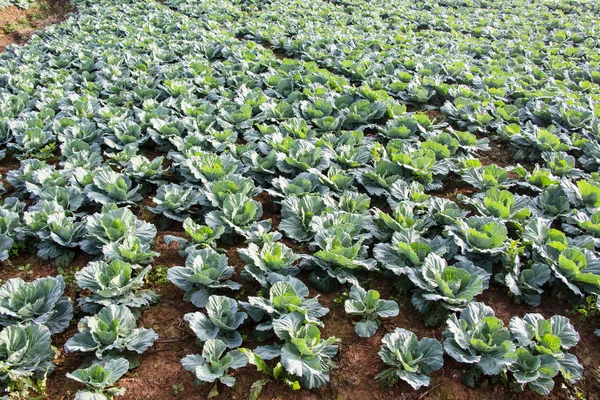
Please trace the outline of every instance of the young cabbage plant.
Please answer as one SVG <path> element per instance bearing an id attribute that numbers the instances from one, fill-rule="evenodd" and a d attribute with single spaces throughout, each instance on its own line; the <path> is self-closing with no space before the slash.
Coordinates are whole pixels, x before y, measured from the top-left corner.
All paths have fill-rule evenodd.
<path id="1" fill-rule="evenodd" d="M 29 190 L 38 186 L 40 182 L 37 176 L 41 173 L 45 173 L 52 170 L 45 162 L 35 158 L 29 159 L 21 160 L 19 168 L 11 170 L 7 173 L 6 180 L 15 190 L 17 195 L 30 194 Z"/>
<path id="2" fill-rule="evenodd" d="M 576 158 L 564 152 L 544 152 L 542 155 L 546 165 L 555 176 L 562 177 L 566 177 L 574 179 L 580 178 L 585 175 L 584 171 L 576 167 Z M 581 164 L 585 167 L 585 164 L 583 160 L 585 156 L 580 159 Z"/>
<path id="3" fill-rule="evenodd" d="M 178 245 L 180 255 L 186 257 L 190 254 L 206 247 L 215 248 L 217 240 L 219 240 L 225 231 L 224 226 L 217 226 L 213 228 L 205 225 L 200 225 L 190 218 L 187 218 L 183 223 L 183 227 L 187 236 L 191 240 L 171 235 L 165 235 L 164 240 L 166 245 L 170 245 L 172 243 L 177 243 Z"/>
<path id="4" fill-rule="evenodd" d="M 64 210 L 60 204 L 54 201 L 41 200 L 24 213 L 23 224 L 21 231 L 27 235 L 35 237 L 38 257 L 44 260 L 53 259 L 56 265 L 64 267 L 71 262 L 75 254 L 71 249 L 78 247 L 83 239 L 85 232 L 85 223 L 69 212 Z"/>
<path id="5" fill-rule="evenodd" d="M 162 179 L 164 173 L 166 172 L 163 168 L 163 164 L 164 156 L 160 156 L 150 160 L 142 155 L 134 155 L 129 161 L 127 168 L 128 175 L 134 178 L 137 182 L 146 183 L 145 186 L 149 186 L 148 183 L 154 183 L 159 185 L 165 182 Z"/>
<path id="6" fill-rule="evenodd" d="M 180 166 L 180 171 L 187 182 L 201 182 L 205 184 L 208 182 L 214 182 L 225 178 L 236 173 L 240 173 L 243 169 L 241 163 L 228 153 L 224 153 L 220 155 L 207 152 L 198 152 L 193 155 L 183 160 Z"/>
<path id="7" fill-rule="evenodd" d="M 73 352 L 94 353 L 99 360 L 129 351 L 141 354 L 153 345 L 158 336 L 153 329 L 137 328 L 136 317 L 127 307 L 119 305 L 109 305 L 101 310 L 95 315 L 82 318 L 78 324 L 78 332 L 65 343 L 64 348 L 65 352 L 69 353 Z"/>
<path id="8" fill-rule="evenodd" d="M 423 238 L 419 233 L 412 229 L 405 229 L 392 235 L 391 243 L 379 243 L 374 246 L 373 255 L 376 260 L 388 270 L 399 276 L 406 275 L 413 269 L 418 269 L 422 267 L 428 255 L 433 254 L 440 256 L 446 255 L 449 251 L 449 244 L 447 240 L 439 236 L 432 239 Z"/>
<path id="9" fill-rule="evenodd" d="M 520 160 L 530 159 L 531 160 L 539 160 L 545 152 L 561 152 L 568 151 L 572 148 L 571 141 L 568 135 L 558 130 L 552 125 L 545 129 L 540 128 L 529 121 L 519 132 L 511 137 L 511 146 L 516 150 L 515 155 L 515 159 Z"/>
<path id="10" fill-rule="evenodd" d="M 81 248 L 88 254 L 99 254 L 103 246 L 115 242 L 122 242 L 130 236 L 138 237 L 143 244 L 150 244 L 156 235 L 157 231 L 154 225 L 138 219 L 129 208 L 120 208 L 114 204 L 106 204 L 100 213 L 96 213 L 88 217 L 86 221 L 86 236 L 84 240 L 81 244 Z"/>
<path id="11" fill-rule="evenodd" d="M 330 311 L 319 303 L 317 298 L 309 297 L 309 291 L 307 286 L 303 282 L 296 278 L 289 276 L 283 276 L 275 274 L 270 274 L 268 278 L 271 284 L 268 298 L 248 296 L 248 302 L 240 302 L 254 321 L 261 323 L 255 327 L 259 331 L 270 331 L 273 327 L 273 321 L 291 313 L 299 313 L 303 315 L 306 323 L 322 326 L 324 324 L 319 320 Z"/>
<path id="12" fill-rule="evenodd" d="M 496 188 L 487 189 L 483 197 L 474 196 L 470 197 L 462 195 L 458 197 L 462 202 L 475 208 L 481 215 L 498 218 L 506 222 L 510 222 L 519 227 L 523 221 L 531 215 L 531 210 L 532 206 L 531 197 L 515 195 L 506 190 L 500 190 Z"/>
<path id="13" fill-rule="evenodd" d="M 456 224 L 452 226 L 448 226 L 445 232 L 453 239 L 455 243 L 460 249 L 462 254 L 470 258 L 479 262 L 486 270 L 490 269 L 495 259 L 499 257 L 506 249 L 508 241 L 508 231 L 502 220 L 491 217 L 473 217 L 457 220 Z"/>
<path id="14" fill-rule="evenodd" d="M 233 194 L 229 196 L 224 200 L 222 209 L 209 212 L 205 218 L 207 225 L 213 229 L 218 229 L 223 226 L 225 233 L 229 233 L 234 232 L 244 237 L 248 237 L 248 232 L 257 224 L 270 224 L 270 220 L 262 221 L 258 222 L 258 219 L 262 216 L 263 212 L 261 203 L 241 193 L 239 194 Z"/>
<path id="15" fill-rule="evenodd" d="M 131 180 L 126 174 L 118 173 L 108 167 L 94 172 L 93 183 L 85 188 L 85 192 L 89 200 L 105 205 L 113 203 L 119 205 L 130 204 L 134 204 L 143 198 L 138 192 L 141 186 L 134 186 Z"/>
<path id="16" fill-rule="evenodd" d="M 581 297 L 588 293 L 591 294 L 600 294 L 600 260 L 593 251 L 587 249 L 569 245 L 566 241 L 552 241 L 545 246 L 542 252 L 545 261 L 549 265 L 556 280 L 554 284 L 561 291 L 565 289 L 569 292 Z"/>
<path id="17" fill-rule="evenodd" d="M 148 135 L 143 134 L 140 125 L 130 120 L 121 120 L 113 125 L 111 134 L 104 136 L 104 143 L 110 147 L 118 150 L 122 150 L 127 145 L 133 144 L 139 147 L 149 139 Z"/>
<path id="18" fill-rule="evenodd" d="M 355 271 L 364 270 L 368 271 L 376 269 L 377 262 L 374 259 L 368 258 L 367 246 L 363 244 L 364 239 L 352 237 L 350 234 L 339 228 L 335 228 L 327 231 L 319 232 L 315 238 L 315 245 L 320 249 L 314 253 L 313 258 L 314 262 L 332 278 L 336 279 L 343 284 L 347 282 L 354 284 L 358 283 L 356 276 L 354 275 Z"/>
<path id="19" fill-rule="evenodd" d="M 425 208 L 428 209 L 438 226 L 442 227 L 455 225 L 458 221 L 463 219 L 469 215 L 469 211 L 463 209 L 455 202 L 446 198 L 436 197 L 430 197 L 424 204 Z"/>
<path id="20" fill-rule="evenodd" d="M 208 299 L 206 306 L 206 314 L 201 312 L 189 313 L 185 315 L 184 319 L 189 322 L 191 329 L 197 337 L 199 341 L 204 342 L 213 339 L 220 339 L 229 348 L 238 348 L 242 343 L 242 336 L 237 330 L 247 317 L 246 313 L 238 311 L 238 304 L 236 300 L 223 296 L 212 295 Z"/>
<path id="21" fill-rule="evenodd" d="M 237 349 L 227 351 L 227 347 L 224 342 L 219 339 L 210 339 L 204 343 L 201 355 L 197 354 L 186 355 L 181 361 L 184 369 L 191 372 L 195 375 L 197 384 L 208 383 L 215 383 L 218 381 L 229 387 L 234 387 L 236 379 L 229 375 L 230 371 L 238 369 L 247 365 L 248 361 L 246 355 Z M 216 386 L 211 393 L 215 393 Z"/>
<path id="22" fill-rule="evenodd" d="M 295 276 L 300 272 L 300 268 L 296 264 L 303 257 L 294 253 L 292 249 L 280 242 L 272 240 L 267 240 L 260 244 L 250 243 L 246 249 L 238 249 L 238 253 L 242 259 L 246 264 L 242 273 L 244 277 L 254 279 L 264 288 L 269 287 L 268 276 L 273 273 L 286 276 Z M 281 235 L 279 234 L 275 240 L 279 239 Z"/>
<path id="23" fill-rule="evenodd" d="M 526 268 L 521 261 L 522 256 L 529 256 L 530 252 L 526 248 L 520 241 L 515 240 L 511 240 L 506 252 L 502 257 L 502 262 L 504 266 L 504 270 L 495 275 L 495 280 L 505 285 L 511 292 L 517 304 L 524 302 L 532 306 L 536 307 L 540 304 L 543 291 L 543 286 L 551 277 L 550 267 L 540 262 L 535 262 Z"/>
<path id="24" fill-rule="evenodd" d="M 307 140 L 297 139 L 291 145 L 288 156 L 284 157 L 277 165 L 282 172 L 290 174 L 301 172 L 314 171 L 324 171 L 329 167 L 331 162 L 330 160 L 331 154 Z"/>
<path id="25" fill-rule="evenodd" d="M 362 320 L 355 324 L 355 331 L 359 337 L 370 337 L 374 335 L 380 324 L 379 318 L 387 318 L 397 316 L 399 312 L 398 304 L 392 300 L 382 300 L 378 291 L 372 289 L 367 291 L 358 285 L 353 285 L 350 291 L 349 299 L 344 302 L 344 307 L 347 314 L 362 316 Z"/>
<path id="26" fill-rule="evenodd" d="M 156 257 L 160 254 L 151 250 L 151 243 L 143 242 L 138 236 L 130 235 L 119 242 L 114 242 L 106 244 L 102 247 L 102 252 L 106 261 L 122 261 L 131 264 L 134 269 L 136 265 L 143 264 L 148 264 L 152 263 L 154 257 Z"/>
<path id="27" fill-rule="evenodd" d="M 159 187 L 156 196 L 152 199 L 156 205 L 155 207 L 147 207 L 148 210 L 155 214 L 159 215 L 159 225 L 163 228 L 167 228 L 172 221 L 177 221 L 182 222 L 194 212 L 194 207 L 198 205 L 202 196 L 193 186 L 187 187 L 177 184 L 171 183 Z"/>
<path id="28" fill-rule="evenodd" d="M 20 324 L 8 326 L 0 332 L 0 386 L 9 393 L 11 387 L 16 385 L 21 381 L 29 378 L 42 379 L 54 370 L 55 366 L 52 362 L 56 355 L 51 343 L 51 333 L 46 326 L 37 324 Z"/>
<path id="29" fill-rule="evenodd" d="M 518 165 L 511 172 L 517 175 L 519 179 L 515 182 L 517 186 L 530 190 L 537 193 L 544 191 L 546 189 L 561 183 L 560 177 L 554 175 L 554 173 L 549 169 L 536 166 L 533 171 L 530 172 L 522 166 Z"/>
<path id="30" fill-rule="evenodd" d="M 584 206 L 588 208 L 588 210 L 592 212 L 596 210 L 600 205 L 600 182 L 597 181 L 597 179 L 590 179 L 586 180 L 581 180 L 576 183 L 578 189 L 577 194 Z"/>
<path id="31" fill-rule="evenodd" d="M 130 364 L 128 360 L 124 358 L 110 358 L 105 360 L 95 360 L 89 367 L 81 368 L 66 374 L 67 377 L 76 381 L 86 386 L 86 390 L 79 390 L 75 395 L 75 400 L 111 400 L 117 396 L 122 396 L 125 392 L 124 388 L 115 387 L 116 382 L 129 370 Z"/>
<path id="32" fill-rule="evenodd" d="M 321 184 L 319 179 L 319 175 L 311 172 L 304 172 L 299 174 L 295 175 L 293 179 L 289 179 L 283 176 L 278 176 L 272 180 L 273 189 L 266 189 L 271 196 L 284 199 L 291 196 L 300 197 L 312 194 L 324 195 L 329 191 L 327 187 Z"/>
<path id="33" fill-rule="evenodd" d="M 300 242 L 308 241 L 313 238 L 314 234 L 311 229 L 310 224 L 314 216 L 318 216 L 325 213 L 327 207 L 321 195 L 306 195 L 300 198 L 292 196 L 285 198 L 281 203 L 282 209 L 281 214 L 282 218 L 278 228 L 285 233 L 288 238 Z"/>
<path id="34" fill-rule="evenodd" d="M 443 365 L 443 355 L 444 351 L 442 345 L 436 339 L 426 338 L 419 340 L 413 332 L 400 328 L 396 328 L 394 332 L 386 334 L 383 338 L 381 348 L 378 354 L 382 361 L 392 368 L 388 368 L 377 375 L 377 380 L 382 383 L 388 386 L 392 386 L 400 379 L 410 384 L 413 389 L 417 390 L 424 386 L 430 386 L 430 374 L 434 371 L 441 369 Z"/>
<path id="35" fill-rule="evenodd" d="M 461 178 L 462 180 L 480 190 L 487 190 L 492 188 L 503 189 L 510 187 L 513 183 L 508 174 L 508 170 L 495 164 L 492 164 L 487 166 L 471 167 L 467 169 L 462 173 Z"/>
<path id="36" fill-rule="evenodd" d="M 26 282 L 19 278 L 13 278 L 6 281 L 0 288 L 0 325 L 7 326 L 24 323 L 32 323 L 46 326 L 52 334 L 63 332 L 69 325 L 74 313 L 71 301 L 68 297 L 64 297 L 65 284 L 61 275 L 54 277 L 39 278 L 30 282 Z"/>
<path id="37" fill-rule="evenodd" d="M 423 185 L 417 182 L 407 182 L 399 179 L 390 186 L 389 195 L 387 201 L 391 208 L 394 209 L 401 203 L 406 203 L 418 210 L 426 210 L 427 208 L 426 202 L 431 196 L 423 192 L 426 191 L 425 190 Z"/>
<path id="38" fill-rule="evenodd" d="M 596 248 L 600 248 L 600 210 L 589 213 L 584 210 L 573 210 L 573 213 L 567 217 L 567 224 L 562 225 L 562 229 L 567 233 L 574 236 L 590 235 Z"/>
<path id="39" fill-rule="evenodd" d="M 374 218 L 373 222 L 376 228 L 376 237 L 380 240 L 384 242 L 390 239 L 394 232 L 399 232 L 408 229 L 412 229 L 421 234 L 426 233 L 429 228 L 435 225 L 435 221 L 430 215 L 421 213 L 415 213 L 415 207 L 407 203 L 398 203 L 390 215 L 376 208 L 373 209 Z"/>
<path id="40" fill-rule="evenodd" d="M 409 181 L 415 180 L 422 184 L 428 190 L 440 190 L 443 186 L 440 179 L 449 172 L 449 164 L 447 160 L 437 161 L 435 151 L 407 145 L 397 140 L 393 140 L 388 143 L 387 148 L 390 154 L 390 159 L 402 168 L 402 175 Z"/>
<path id="41" fill-rule="evenodd" d="M 536 354 L 524 347 L 520 347 L 516 349 L 517 358 L 515 362 L 507 367 L 512 374 L 517 383 L 523 388 L 526 386 L 538 393 L 545 396 L 549 394 L 554 387 L 554 382 L 553 378 L 559 373 L 559 365 L 556 359 L 551 354 Z"/>
<path id="42" fill-rule="evenodd" d="M 137 267 L 118 259 L 107 263 L 102 261 L 91 262 L 84 268 L 76 272 L 75 277 L 76 282 L 80 289 L 89 290 L 91 294 L 79 299 L 79 304 L 84 312 L 93 314 L 103 307 L 110 305 L 122 305 L 134 309 L 147 307 L 157 302 L 160 297 L 156 292 L 146 289 L 142 289 L 145 283 L 145 278 L 151 269 L 150 265 L 136 272 L 134 277 L 134 268 Z"/>
<path id="43" fill-rule="evenodd" d="M 259 190 L 256 187 L 252 179 L 241 175 L 235 174 L 219 180 L 217 181 L 205 183 L 204 197 L 206 197 L 207 203 L 217 208 L 222 208 L 226 199 L 231 195 L 238 194 L 242 194 L 248 197 L 251 197 L 257 194 Z"/>
<path id="44" fill-rule="evenodd" d="M 228 259 L 225 254 L 221 254 L 210 248 L 206 248 L 195 251 L 187 256 L 185 266 L 177 266 L 169 268 L 167 276 L 170 281 L 186 293 L 184 295 L 184 300 L 189 301 L 197 307 L 200 308 L 206 307 L 210 294 L 216 290 L 221 289 L 237 290 L 241 287 L 239 283 L 235 282 L 230 279 L 234 272 L 234 267 L 228 265 Z"/>
<path id="45" fill-rule="evenodd" d="M 537 356 L 550 355 L 558 364 L 558 368 L 564 379 L 571 383 L 575 383 L 582 378 L 583 371 L 583 367 L 578 361 L 576 356 L 567 352 L 567 350 L 573 347 L 581 340 L 579 335 L 571 324 L 568 318 L 556 315 L 548 319 L 544 319 L 541 314 L 526 314 L 523 318 L 515 317 L 512 318 L 509 325 L 512 339 L 520 346 L 529 350 L 533 356 Z M 550 391 L 552 386 L 543 385 Z M 551 383 L 547 381 L 541 381 L 540 384 Z"/>
<path id="46" fill-rule="evenodd" d="M 39 200 L 43 201 L 44 200 L 58 203 L 64 210 L 76 213 L 75 215 L 80 215 L 79 211 L 85 200 L 85 197 L 80 189 L 74 186 L 63 187 L 59 186 L 52 186 L 45 189 L 39 196 Z"/>
<path id="47" fill-rule="evenodd" d="M 277 337 L 283 341 L 283 345 L 257 347 L 256 352 L 263 360 L 269 360 L 279 357 L 282 366 L 285 370 L 289 380 L 297 379 L 305 388 L 310 389 L 322 387 L 328 383 L 330 369 L 336 367 L 332 359 L 337 353 L 338 347 L 335 343 L 339 340 L 334 337 L 323 339 L 317 326 L 304 323 L 304 316 L 300 313 L 292 313 L 273 321 L 273 328 Z"/>
<path id="48" fill-rule="evenodd" d="M 404 182 L 403 177 L 403 171 L 401 167 L 388 159 L 384 158 L 375 163 L 375 167 L 369 166 L 356 170 L 356 178 L 371 196 L 385 196 L 389 195 L 392 185 L 396 182 Z"/>
<path id="49" fill-rule="evenodd" d="M 356 175 L 352 174 L 353 170 L 344 169 L 334 164 L 325 173 L 312 169 L 308 170 L 317 176 L 318 176 L 319 182 L 327 189 L 331 191 L 327 193 L 333 192 L 338 196 L 349 190 L 354 190 Z"/>
<path id="50" fill-rule="evenodd" d="M 547 218 L 557 218 L 565 216 L 571 212 L 571 206 L 568 193 L 561 185 L 553 186 L 547 188 L 538 195 L 533 201 L 533 203 L 537 209 L 539 214 Z"/>
<path id="51" fill-rule="evenodd" d="M 320 233 L 328 231 L 342 230 L 354 237 L 367 241 L 371 241 L 373 237 L 373 226 L 371 217 L 360 213 L 337 210 L 333 210 L 320 216 L 314 216 L 310 224 L 310 229 L 314 232 Z"/>
<path id="52" fill-rule="evenodd" d="M 491 308 L 480 302 L 470 302 L 458 317 L 453 314 L 447 319 L 447 329 L 443 332 L 444 342 L 444 348 L 447 354 L 459 362 L 468 364 L 467 373 L 464 378 L 467 385 L 472 386 L 481 374 L 492 376 L 503 373 L 507 367 L 516 361 L 515 344 L 511 341 L 510 332 L 496 316 Z"/>
<path id="53" fill-rule="evenodd" d="M 368 123 L 378 120 L 383 117 L 387 110 L 388 104 L 384 102 L 377 102 L 379 101 L 371 102 L 366 99 L 361 99 L 351 102 L 348 108 L 343 109 L 342 111 L 345 116 L 345 119 L 343 125 L 344 128 L 363 128 L 374 126 Z"/>
<path id="54" fill-rule="evenodd" d="M 19 213 L 9 209 L 4 206 L 0 208 L 0 261 L 4 261 L 8 259 L 11 250 L 17 238 L 17 234 L 16 230 L 20 227 L 21 223 Z"/>
<path id="55" fill-rule="evenodd" d="M 344 133 L 338 136 L 333 134 L 325 135 L 321 139 L 324 145 L 324 151 L 332 161 L 344 169 L 355 168 L 361 167 L 367 164 L 371 159 L 372 140 L 365 139 L 364 132 L 357 130 Z"/>
<path id="56" fill-rule="evenodd" d="M 408 276 L 417 289 L 413 294 L 411 301 L 418 311 L 426 315 L 425 324 L 429 326 L 439 326 L 445 321 L 450 313 L 461 311 L 478 295 L 488 288 L 490 275 L 483 269 L 476 266 L 469 261 L 463 261 L 449 266 L 444 258 L 434 254 L 428 254 L 421 269 L 409 269 Z"/>

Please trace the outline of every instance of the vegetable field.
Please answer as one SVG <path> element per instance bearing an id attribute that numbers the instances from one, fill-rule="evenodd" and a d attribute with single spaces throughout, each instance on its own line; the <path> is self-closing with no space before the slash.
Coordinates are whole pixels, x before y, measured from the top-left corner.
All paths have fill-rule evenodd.
<path id="1" fill-rule="evenodd" d="M 0 386 L 6 399 L 267 399 L 435 399 L 600 398 L 600 41 L 600 2 L 589 0 L 387 0 L 186 0 L 146 1 L 74 0 L 75 11 L 61 23 L 37 32 L 24 46 L 10 45 L 0 55 Z M 0 0 L 0 6 L 30 7 L 31 1 Z"/>

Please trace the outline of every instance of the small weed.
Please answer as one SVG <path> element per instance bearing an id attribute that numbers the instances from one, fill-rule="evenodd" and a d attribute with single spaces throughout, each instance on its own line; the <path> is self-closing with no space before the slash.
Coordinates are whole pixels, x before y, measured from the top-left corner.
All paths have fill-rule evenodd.
<path id="1" fill-rule="evenodd" d="M 23 399 L 40 400 L 47 398 L 46 394 L 47 390 L 47 380 L 48 370 L 41 379 L 34 378 L 32 374 L 19 377 L 18 379 L 9 381 L 8 386 L 4 391 L 9 394 L 4 398 L 19 400 Z"/>
<path id="2" fill-rule="evenodd" d="M 65 269 L 61 267 L 57 267 L 57 272 L 62 276 L 66 286 L 75 290 L 79 289 L 78 288 L 77 283 L 76 285 L 75 274 L 82 268 L 80 267 L 74 267 L 69 270 L 65 270 Z"/>
<path id="3" fill-rule="evenodd" d="M 33 271 L 31 269 L 31 264 L 27 263 L 29 264 L 27 264 L 23 266 L 18 267 L 18 269 L 20 272 L 24 272 L 27 275 L 32 275 L 33 273 Z"/>
<path id="4" fill-rule="evenodd" d="M 148 276 L 148 280 L 152 283 L 157 285 L 161 285 L 166 284 L 169 282 L 167 278 L 167 272 L 169 268 L 168 267 L 163 265 L 160 265 L 153 268 Z"/>
<path id="5" fill-rule="evenodd" d="M 349 296 L 348 292 L 342 292 L 336 297 L 335 297 L 333 301 L 338 304 L 342 304 L 346 301 L 345 300 L 349 298 Z"/>
<path id="6" fill-rule="evenodd" d="M 570 313 L 573 315 L 577 315 L 581 321 L 585 321 L 588 318 L 596 316 L 598 314 L 597 305 L 597 299 L 593 296 L 587 296 L 583 302 L 584 303 L 574 306 Z"/>
<path id="7" fill-rule="evenodd" d="M 24 244 L 18 243 L 14 243 L 10 251 L 10 255 L 9 253 L 10 258 L 18 257 L 22 251 L 26 249 L 28 247 Z"/>
<path id="8" fill-rule="evenodd" d="M 184 386 L 179 384 L 174 384 L 172 387 L 173 393 L 176 397 L 177 396 L 182 393 L 183 393 L 184 389 Z"/>
<path id="9" fill-rule="evenodd" d="M 40 151 L 33 157 L 44 160 L 52 158 L 56 156 L 57 145 L 53 142 L 48 144 L 40 149 Z"/>

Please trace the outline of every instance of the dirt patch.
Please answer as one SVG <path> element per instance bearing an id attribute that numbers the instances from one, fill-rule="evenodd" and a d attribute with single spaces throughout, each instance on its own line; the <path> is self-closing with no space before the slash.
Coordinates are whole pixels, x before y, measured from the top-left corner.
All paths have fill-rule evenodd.
<path id="1" fill-rule="evenodd" d="M 7 7 L 0 11 L 0 52 L 4 51 L 7 46 L 11 44 L 23 44 L 32 36 L 35 31 L 50 25 L 57 24 L 63 21 L 67 13 L 75 11 L 69 0 L 40 0 L 35 4 L 26 10 L 13 6 Z"/>
<path id="2" fill-rule="evenodd" d="M 484 166 L 495 164 L 499 166 L 504 168 L 515 165 L 515 162 L 513 154 L 508 143 L 493 141 L 489 143 L 490 150 L 484 151 L 480 151 L 477 153 L 479 159 Z"/>
<path id="3" fill-rule="evenodd" d="M 428 116 L 431 121 L 436 122 L 440 122 L 444 121 L 445 117 L 445 115 L 439 110 L 425 110 L 424 113 Z"/>

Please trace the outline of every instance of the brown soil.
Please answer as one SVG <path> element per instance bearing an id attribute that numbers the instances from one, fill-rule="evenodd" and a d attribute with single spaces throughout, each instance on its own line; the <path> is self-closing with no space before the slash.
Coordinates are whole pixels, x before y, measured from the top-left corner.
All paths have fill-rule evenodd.
<path id="1" fill-rule="evenodd" d="M 65 18 L 66 14 L 74 10 L 69 0 L 38 0 L 37 4 L 32 5 L 29 9 L 25 10 L 14 6 L 7 7 L 0 11 L 0 52 L 4 51 L 7 46 L 11 44 L 23 44 L 32 36 L 35 31 L 50 25 L 62 22 Z"/>
<path id="2" fill-rule="evenodd" d="M 479 159 L 484 166 L 492 164 L 496 164 L 501 167 L 505 167 L 515 165 L 515 163 L 512 152 L 509 147 L 506 143 L 498 142 L 489 142 L 490 150 L 486 151 L 482 151 L 478 152 Z"/>

